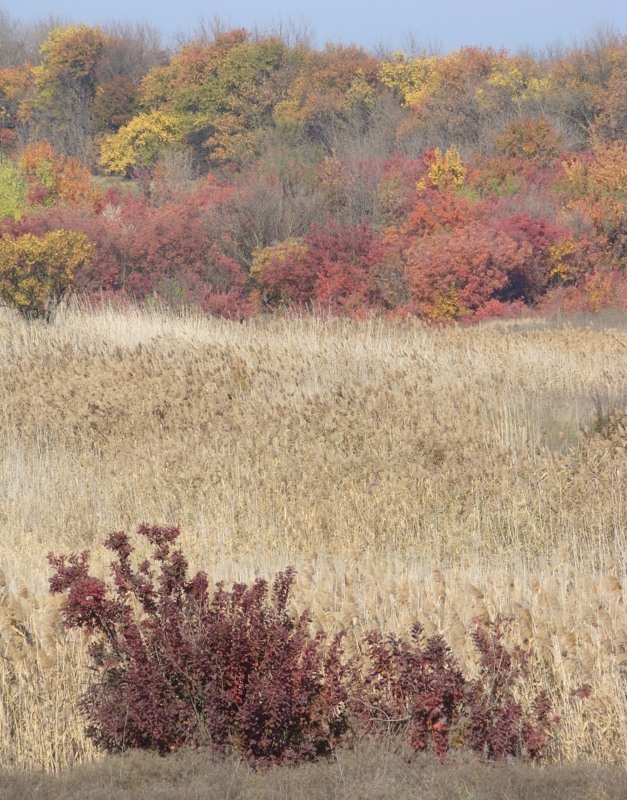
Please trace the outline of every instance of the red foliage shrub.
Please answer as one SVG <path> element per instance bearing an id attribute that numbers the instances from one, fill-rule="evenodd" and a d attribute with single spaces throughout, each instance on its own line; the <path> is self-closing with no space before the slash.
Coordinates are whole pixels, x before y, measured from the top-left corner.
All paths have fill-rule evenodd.
<path id="1" fill-rule="evenodd" d="M 417 191 L 416 186 L 419 181 L 425 178 L 426 174 L 425 162 L 421 159 L 413 159 L 396 152 L 394 156 L 384 161 L 378 189 L 380 217 L 389 224 L 401 222 L 410 212 L 416 200 Z"/>
<path id="2" fill-rule="evenodd" d="M 249 319 L 258 311 L 259 302 L 253 294 L 247 296 L 237 291 L 217 291 L 208 286 L 200 295 L 200 306 L 202 310 L 212 315 L 238 321 Z"/>
<path id="3" fill-rule="evenodd" d="M 328 643 L 323 632 L 310 633 L 310 613 L 293 616 L 287 610 L 294 573 L 291 568 L 277 574 L 271 594 L 265 581 L 258 580 L 250 587 L 237 583 L 229 592 L 219 583 L 211 595 L 204 572 L 189 578 L 187 562 L 180 549 L 173 549 L 179 529 L 141 525 L 138 531 L 153 547 L 152 559 L 134 565 L 131 539 L 123 532 L 111 533 L 104 544 L 114 553 L 110 584 L 89 574 L 89 552 L 47 557 L 54 573 L 50 579 L 51 592 L 64 594 L 67 601 L 62 611 L 67 627 L 85 630 L 96 676 L 83 696 L 82 707 L 88 722 L 87 734 L 100 746 L 111 751 L 133 748 L 153 749 L 163 754 L 181 747 L 206 745 L 221 753 L 234 749 L 254 765 L 302 762 L 330 752 L 359 725 L 369 734 L 407 733 L 412 751 L 432 748 L 443 758 L 451 747 L 466 746 L 489 758 L 540 757 L 556 720 L 546 694 L 538 693 L 527 710 L 514 698 L 517 684 L 528 677 L 528 655 L 517 647 L 510 651 L 503 644 L 504 623 L 498 620 L 488 628 L 478 624 L 472 638 L 480 656 L 480 674 L 468 681 L 441 636 L 424 637 L 420 624 L 413 627 L 410 641 L 373 632 L 364 637 L 364 652 L 371 664 L 363 673 L 343 656 L 340 635 Z"/>
<path id="4" fill-rule="evenodd" d="M 376 237 L 370 250 L 371 260 L 371 265 L 368 276 L 368 290 L 374 307 L 383 311 L 388 315 L 397 313 L 406 314 L 406 308 L 409 298 L 406 277 L 406 261 L 405 254 L 410 248 L 413 241 L 411 237 L 398 233 L 392 230 Z"/>
<path id="5" fill-rule="evenodd" d="M 47 557 L 55 572 L 50 581 L 50 591 L 68 596 L 63 612 L 68 628 L 82 628 L 91 638 L 90 653 L 99 677 L 88 688 L 81 703 L 89 721 L 88 734 L 99 745 L 109 750 L 147 747 L 163 754 L 186 745 L 208 745 L 219 751 L 234 749 L 251 763 L 264 764 L 305 761 L 332 750 L 348 726 L 344 705 L 348 695 L 348 668 L 343 662 L 339 636 L 326 646 L 324 633 L 310 635 L 308 614 L 293 618 L 286 609 L 294 574 L 291 568 L 277 575 L 270 598 L 266 581 L 259 580 L 249 587 L 237 583 L 229 592 L 220 583 L 211 596 L 204 572 L 188 578 L 187 562 L 180 550 L 171 548 L 179 535 L 178 528 L 140 526 L 138 533 L 153 545 L 153 558 L 135 567 L 130 559 L 134 549 L 126 533 L 111 533 L 105 544 L 117 557 L 111 567 L 113 589 L 89 574 L 88 553 Z"/>
<path id="6" fill-rule="evenodd" d="M 506 287 L 509 275 L 516 269 L 523 270 L 531 255 L 531 247 L 525 243 L 518 243 L 505 234 L 478 223 L 474 223 L 456 231 L 435 233 L 419 240 L 407 254 L 407 283 L 411 295 L 410 308 L 421 316 L 435 320 L 458 319 L 471 316 L 491 300 L 500 299 L 499 293 Z"/>
<path id="7" fill-rule="evenodd" d="M 573 313 L 584 312 L 595 313 L 608 309 L 619 309 L 627 312 L 627 274 L 618 267 L 610 270 L 597 269 L 593 273 L 586 275 L 575 285 L 552 288 L 543 295 L 538 304 L 539 310 L 544 313 Z"/>
<path id="8" fill-rule="evenodd" d="M 425 189 L 420 193 L 406 222 L 402 227 L 403 232 L 419 236 L 424 236 L 435 232 L 455 230 L 469 223 L 473 216 L 470 204 L 465 198 L 457 196 L 451 191 L 441 192 L 435 189 Z"/>
<path id="9" fill-rule="evenodd" d="M 307 257 L 307 246 L 293 238 L 264 250 L 256 254 L 253 268 L 259 287 L 262 300 L 266 307 L 273 308 L 288 305 L 301 306 L 309 303 L 313 300 L 315 289 L 316 274 Z"/>
<path id="10" fill-rule="evenodd" d="M 445 756 L 449 748 L 449 735 L 452 726 L 457 720 L 464 697 L 465 681 L 450 650 L 441 637 L 435 636 L 425 639 L 421 625 L 415 623 L 411 635 L 411 643 L 391 636 L 384 639 L 379 632 L 373 631 L 366 636 L 367 653 L 370 663 L 370 669 L 359 692 L 352 698 L 357 715 L 370 733 L 396 733 L 401 731 L 407 734 L 410 746 L 414 751 L 425 750 L 430 742 L 437 756 Z"/>
<path id="11" fill-rule="evenodd" d="M 203 207 L 190 195 L 175 201 L 169 201 L 158 207 L 152 207 L 138 201 L 123 206 L 119 223 L 123 225 L 126 242 L 126 255 L 130 268 L 123 287 L 139 298 L 155 293 L 170 301 L 194 302 L 207 287 L 220 292 L 241 290 L 246 282 L 246 275 L 240 266 L 221 252 L 222 241 L 213 237 Z"/>
<path id="12" fill-rule="evenodd" d="M 377 306 L 376 292 L 372 291 L 369 279 L 370 270 L 380 255 L 379 243 L 372 229 L 366 225 L 342 226 L 330 222 L 325 225 L 312 225 L 302 244 L 294 242 L 271 248 L 262 255 L 258 279 L 265 302 L 272 306 L 289 304 L 298 305 L 311 304 L 329 313 L 358 313 Z"/>
<path id="13" fill-rule="evenodd" d="M 527 756 L 533 759 L 538 758 L 546 746 L 551 728 L 559 722 L 559 718 L 552 714 L 552 706 L 545 692 L 540 692 L 533 700 L 530 711 L 526 715 L 519 702 L 515 700 L 513 691 L 517 683 L 528 676 L 529 655 L 516 646 L 510 653 L 502 643 L 504 621 L 497 619 L 490 630 L 477 623 L 472 639 L 480 655 L 480 676 L 467 685 L 465 695 L 466 715 L 464 736 L 469 747 L 488 758 L 502 760 L 509 756 Z"/>
<path id="14" fill-rule="evenodd" d="M 518 213 L 499 222 L 497 228 L 523 247 L 527 245 L 530 249 L 528 257 L 523 264 L 514 266 L 508 273 L 508 281 L 501 293 L 502 299 L 513 300 L 523 299 L 528 304 L 535 302 L 545 290 L 550 278 L 550 248 L 559 242 L 567 239 L 569 235 L 565 229 L 554 224 L 544 217 L 534 217 L 525 213 Z"/>
<path id="15" fill-rule="evenodd" d="M 518 318 L 529 312 L 529 308 L 522 300 L 518 300 L 505 302 L 496 299 L 489 300 L 467 318 L 462 318 L 462 322 L 478 323 L 494 319 L 507 319 Z"/>
<path id="16" fill-rule="evenodd" d="M 313 225 L 305 240 L 307 248 L 306 260 L 315 276 L 314 298 L 317 305 L 332 313 L 368 310 L 370 303 L 368 288 L 368 272 L 371 265 L 371 250 L 374 240 L 374 233 L 371 228 L 363 224 L 341 227 L 331 222 L 324 226 Z"/>
<path id="17" fill-rule="evenodd" d="M 220 230 L 214 218 L 216 206 L 208 189 L 206 194 L 184 195 L 158 206 L 151 206 L 146 198 L 132 198 L 119 205 L 108 205 L 98 214 L 89 206 L 51 208 L 33 213 L 12 224 L 11 231 L 15 233 L 42 233 L 60 228 L 84 233 L 94 245 L 95 257 L 89 267 L 75 274 L 75 290 L 88 296 L 122 293 L 139 301 L 154 296 L 169 305 L 195 304 L 208 311 L 239 319 L 250 316 L 254 308 L 247 296 L 247 274 L 239 264 L 225 253 L 229 237 Z"/>
<path id="18" fill-rule="evenodd" d="M 489 759 L 502 760 L 510 756 L 538 759 L 546 747 L 551 730 L 558 722 L 547 695 L 542 691 L 532 701 L 531 708 L 526 710 L 514 698 L 514 691 L 518 683 L 528 677 L 528 655 L 519 648 L 509 651 L 503 644 L 504 621 L 498 619 L 488 629 L 478 623 L 472 637 L 480 658 L 480 676 L 472 681 L 464 678 L 451 651 L 440 636 L 424 637 L 422 627 L 416 623 L 409 642 L 391 636 L 385 639 L 376 631 L 366 636 L 366 651 L 371 666 L 360 689 L 353 693 L 352 701 L 356 714 L 368 731 L 377 734 L 402 732 L 406 734 L 412 751 L 423 751 L 431 745 L 437 755 L 444 757 L 452 745 L 468 747 Z"/>

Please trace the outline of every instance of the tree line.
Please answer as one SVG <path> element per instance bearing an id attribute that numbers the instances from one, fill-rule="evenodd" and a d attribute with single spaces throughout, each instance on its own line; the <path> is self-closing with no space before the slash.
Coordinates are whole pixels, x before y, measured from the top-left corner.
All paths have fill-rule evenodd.
<path id="1" fill-rule="evenodd" d="M 156 30 L 144 25 L 21 25 L 0 14 L 0 297 L 29 316 L 45 316 L 68 289 L 93 297 L 114 297 L 199 306 L 209 312 L 238 317 L 295 307 L 347 314 L 410 314 L 434 321 L 481 319 L 552 308 L 597 310 L 608 305 L 627 306 L 625 226 L 627 38 L 613 31 L 598 31 L 581 45 L 534 54 L 467 47 L 448 53 L 372 53 L 351 44 L 313 48 L 306 38 L 263 34 L 212 26 L 167 50 Z"/>

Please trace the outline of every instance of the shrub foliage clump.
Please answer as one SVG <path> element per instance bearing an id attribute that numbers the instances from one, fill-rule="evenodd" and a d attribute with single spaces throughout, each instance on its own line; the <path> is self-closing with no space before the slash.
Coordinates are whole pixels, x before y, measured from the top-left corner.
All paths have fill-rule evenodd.
<path id="1" fill-rule="evenodd" d="M 497 761 L 512 756 L 540 759 L 557 720 L 545 692 L 536 696 L 527 710 L 515 699 L 517 683 L 527 677 L 528 655 L 517 647 L 510 652 L 503 643 L 503 624 L 498 620 L 488 626 L 478 623 L 472 638 L 479 655 L 479 676 L 467 680 L 450 649 L 441 636 L 424 637 L 422 626 L 415 624 L 409 641 L 371 631 L 361 645 L 369 667 L 360 669 L 356 660 L 345 658 L 340 634 L 328 641 L 324 632 L 312 633 L 310 612 L 294 615 L 288 611 L 289 594 L 294 580 L 293 568 L 277 573 L 271 592 L 266 582 L 258 579 L 250 586 L 235 584 L 229 592 L 219 583 L 211 594 L 205 572 L 188 576 L 188 564 L 181 550 L 173 548 L 179 529 L 142 525 L 137 532 L 154 546 L 152 559 L 133 565 L 133 547 L 125 532 L 110 533 L 105 544 L 116 556 L 111 565 L 112 586 L 89 574 L 89 552 L 47 557 L 55 572 L 50 579 L 50 591 L 67 596 L 63 612 L 67 628 L 82 628 L 90 638 L 90 653 L 97 676 L 81 699 L 89 736 L 105 750 L 148 749 L 164 754 L 185 746 L 207 746 L 219 752 L 234 751 L 257 766 L 307 761 L 332 752 L 340 742 L 360 732 L 369 735 L 405 734 L 413 752 L 431 748 L 443 758 L 452 746 L 464 746 Z"/>
<path id="2" fill-rule="evenodd" d="M 94 637 L 89 652 L 98 668 L 99 680 L 90 685 L 82 701 L 89 722 L 88 735 L 110 752 L 132 747 L 156 750 L 163 754 L 186 745 L 209 745 L 221 752 L 233 747 L 252 762 L 303 761 L 331 750 L 347 725 L 343 707 L 347 698 L 346 667 L 342 662 L 339 638 L 326 647 L 324 634 L 309 635 L 309 615 L 292 618 L 286 607 L 294 573 L 289 569 L 277 575 L 270 595 L 266 582 L 259 580 L 249 587 L 238 584 L 228 591 L 220 584 L 211 596 L 204 572 L 188 579 L 188 564 L 180 550 L 171 548 L 179 534 L 179 529 L 141 526 L 138 531 L 154 545 L 153 564 L 146 560 L 135 569 L 131 562 L 132 546 L 125 532 L 109 534 L 106 544 L 117 556 L 112 565 L 114 588 L 110 594 L 104 582 L 89 575 L 88 553 L 48 558 L 56 573 L 50 580 L 51 591 L 67 593 L 66 625 L 81 628 Z"/>

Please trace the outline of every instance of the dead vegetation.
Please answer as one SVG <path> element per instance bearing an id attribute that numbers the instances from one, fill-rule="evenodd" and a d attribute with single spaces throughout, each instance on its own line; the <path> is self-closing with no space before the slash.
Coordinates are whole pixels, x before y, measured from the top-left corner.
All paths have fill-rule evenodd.
<path id="1" fill-rule="evenodd" d="M 82 641 L 62 629 L 57 608 L 48 595 L 46 553 L 94 548 L 93 560 L 107 566 L 99 543 L 109 530 L 133 530 L 139 522 L 179 525 L 191 565 L 228 582 L 269 576 L 290 563 L 299 570 L 294 605 L 313 608 L 315 623 L 331 631 L 344 630 L 350 649 L 369 628 L 405 632 L 419 618 L 428 633 L 442 632 L 467 668 L 473 663 L 467 635 L 475 617 L 510 616 L 512 640 L 534 650 L 534 688 L 547 687 L 563 722 L 551 749 L 551 760 L 623 764 L 627 750 L 627 621 L 624 592 L 627 569 L 627 327 L 623 318 L 589 326 L 533 321 L 436 330 L 408 323 L 355 322 L 300 319 L 235 324 L 191 315 L 175 317 L 156 312 L 76 309 L 60 315 L 52 326 L 28 324 L 7 312 L 0 316 L 0 561 L 6 578 L 0 593 L 0 764 L 51 770 L 94 758 L 75 705 L 88 674 Z M 588 700 L 578 695 L 585 684 L 593 689 Z"/>

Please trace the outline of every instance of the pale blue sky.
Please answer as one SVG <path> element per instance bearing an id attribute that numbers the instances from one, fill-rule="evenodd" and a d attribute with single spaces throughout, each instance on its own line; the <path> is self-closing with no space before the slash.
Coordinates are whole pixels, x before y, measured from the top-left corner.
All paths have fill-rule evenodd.
<path id="1" fill-rule="evenodd" d="M 560 43 L 566 45 L 582 40 L 598 26 L 610 25 L 623 34 L 627 31 L 627 0 L 520 0 L 516 3 L 493 0 L 445 0 L 426 2 L 402 0 L 321 0 L 306 3 L 301 0 L 232 0 L 218 4 L 189 0 L 108 0 L 104 2 L 89 0 L 0 0 L 0 8 L 12 17 L 27 22 L 53 15 L 69 22 L 99 23 L 108 20 L 148 21 L 161 30 L 166 38 L 178 30 L 186 34 L 193 31 L 199 18 L 211 19 L 216 15 L 232 27 L 264 27 L 280 20 L 304 20 L 315 35 L 314 44 L 321 47 L 326 41 L 358 44 L 370 49 L 382 44 L 394 49 L 407 48 L 407 33 L 423 46 L 434 46 L 443 52 L 465 45 L 504 47 L 513 51 L 528 46 L 540 48 L 548 44 Z"/>

